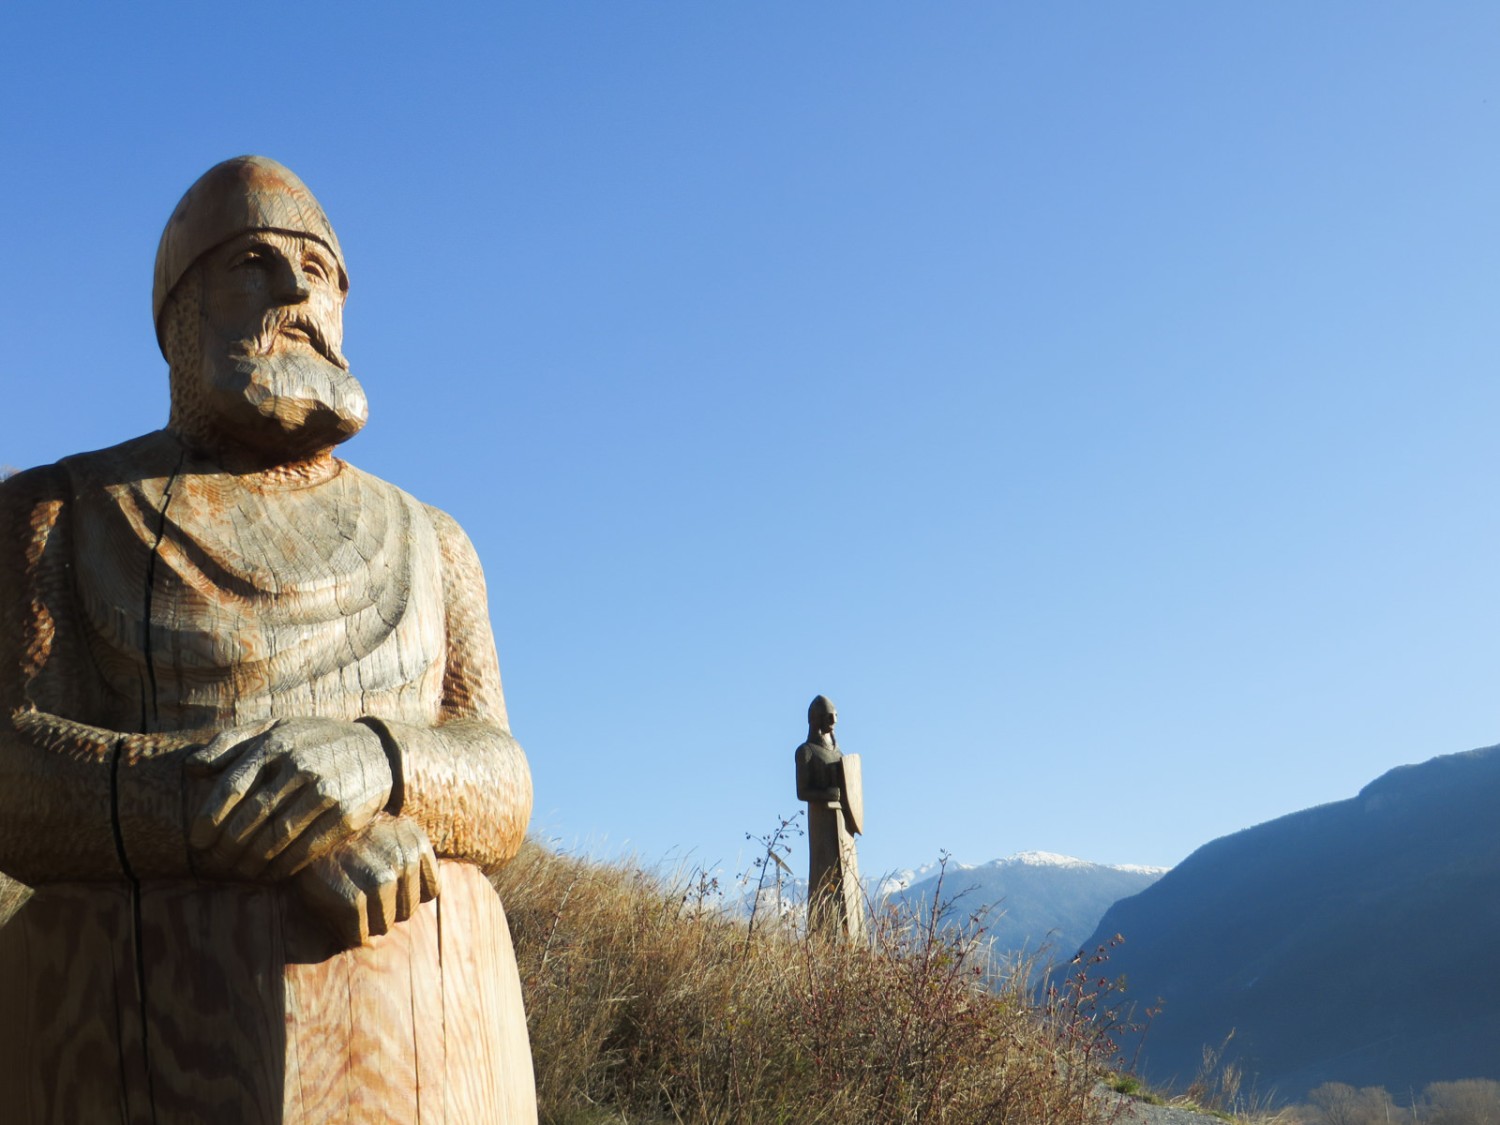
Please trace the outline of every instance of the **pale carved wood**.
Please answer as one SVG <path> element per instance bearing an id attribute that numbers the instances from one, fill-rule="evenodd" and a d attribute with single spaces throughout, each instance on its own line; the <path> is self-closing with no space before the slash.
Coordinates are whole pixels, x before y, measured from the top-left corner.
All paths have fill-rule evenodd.
<path id="1" fill-rule="evenodd" d="M 309 1125 L 331 1122 L 510 1122 L 536 1119 L 524 1014 L 503 909 L 488 882 L 472 865 L 443 860 L 444 892 L 390 932 L 356 948 L 340 949 L 277 888 L 174 881 L 141 884 L 139 936 L 133 920 L 130 889 L 122 884 L 45 886 L 24 906 L 14 925 L 0 929 L 0 959 L 17 969 L 0 975 L 0 1050 L 11 1063 L 0 1068 L 0 1100 L 6 1122 L 280 1122 Z M 139 940 L 151 951 L 144 959 L 144 1005 L 136 971 Z"/>
<path id="2" fill-rule="evenodd" d="M 0 871 L 36 889 L 0 927 L 0 1104 L 5 1122 L 476 1122 L 530 1125 L 537 1115 L 514 953 L 500 902 L 484 876 L 516 853 L 529 817 L 532 789 L 524 755 L 509 732 L 478 557 L 453 519 L 331 455 L 331 446 L 363 425 L 363 400 L 337 352 L 345 277 L 338 245 L 310 192 L 275 162 L 246 157 L 209 171 L 175 213 L 158 260 L 158 332 L 173 372 L 170 428 L 0 482 Z M 280 327 L 259 355 L 196 372 L 200 344 L 225 309 L 262 308 Z M 237 445 L 242 418 L 203 389 L 238 363 L 274 392 L 274 421 Z M 318 387 L 328 385 L 353 404 L 333 424 L 319 421 Z M 323 282 L 316 266 L 330 255 L 338 266 Z"/>
<path id="3" fill-rule="evenodd" d="M 849 833 L 853 835 L 862 834 L 864 829 L 864 811 L 862 769 L 862 760 L 858 754 L 842 753 L 840 761 L 843 779 L 842 805 L 845 824 Z"/>

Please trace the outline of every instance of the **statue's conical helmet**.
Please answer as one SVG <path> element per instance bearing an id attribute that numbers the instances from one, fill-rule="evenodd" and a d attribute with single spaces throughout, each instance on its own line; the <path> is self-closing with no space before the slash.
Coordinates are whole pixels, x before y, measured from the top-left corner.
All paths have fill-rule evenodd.
<path id="1" fill-rule="evenodd" d="M 175 208 L 162 235 L 156 256 L 153 289 L 153 318 L 159 331 L 162 312 L 171 290 L 199 257 L 231 238 L 250 230 L 274 230 L 313 237 L 326 245 L 336 259 L 341 290 L 347 291 L 349 281 L 341 248 L 324 211 L 305 184 L 290 170 L 272 159 L 259 156 L 239 156 L 223 162 L 208 170 L 189 188 Z"/>

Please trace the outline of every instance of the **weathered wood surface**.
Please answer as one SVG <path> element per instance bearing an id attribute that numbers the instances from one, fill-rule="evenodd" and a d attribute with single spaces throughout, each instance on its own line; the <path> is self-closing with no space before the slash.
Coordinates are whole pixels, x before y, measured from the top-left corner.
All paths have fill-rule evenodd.
<path id="1" fill-rule="evenodd" d="M 535 1107 L 518 985 L 502 908 L 482 876 L 516 853 L 532 798 L 525 756 L 509 732 L 479 559 L 453 519 L 332 455 L 367 419 L 367 403 L 341 351 L 347 272 L 332 227 L 304 184 L 273 160 L 241 157 L 210 169 L 176 208 L 159 249 L 153 307 L 173 392 L 168 428 L 0 482 L 0 870 L 38 889 L 0 933 L 0 1121 L 116 1122 L 534 1121 Z M 449 884 L 437 902 L 439 855 Z"/>
<path id="2" fill-rule="evenodd" d="M 862 761 L 859 755 L 846 753 L 842 755 L 840 763 L 843 776 L 842 803 L 846 828 L 852 834 L 862 834 L 864 830 L 864 807 L 862 773 Z"/>
<path id="3" fill-rule="evenodd" d="M 809 737 L 795 752 L 798 797 L 808 803 L 808 928 L 831 937 L 863 942 L 866 929 L 866 913 L 853 833 L 862 831 L 864 817 L 861 762 L 857 755 L 844 755 L 838 748 L 834 731 L 838 714 L 831 700 L 820 694 L 808 705 Z"/>
<path id="4" fill-rule="evenodd" d="M 32 896 L 0 934 L 0 1103 L 6 1120 L 22 1125 L 68 1125 L 72 1123 L 150 1120 L 140 1019 L 128 1016 L 140 1010 L 134 953 L 135 940 L 130 891 L 124 884 L 56 885 Z"/>
<path id="5" fill-rule="evenodd" d="M 354 949 L 340 949 L 276 888 L 179 881 L 141 884 L 137 931 L 131 893 L 123 884 L 55 885 L 41 888 L 0 935 L 0 1120 L 27 1125 L 123 1121 L 131 1125 L 335 1125 L 386 1122 L 511 1125 L 536 1121 L 531 1062 L 513 951 L 499 898 L 473 865 L 443 861 L 444 892 L 386 935 Z M 138 988 L 137 965 L 144 967 L 145 1003 Z"/>
<path id="6" fill-rule="evenodd" d="M 839 801 L 825 804 L 810 803 L 808 807 L 808 844 L 810 856 L 810 879 L 808 891 L 809 924 L 812 929 L 830 936 L 844 937 L 856 942 L 864 940 L 865 930 L 865 901 L 859 874 L 855 841 L 847 827 L 843 810 Z"/>

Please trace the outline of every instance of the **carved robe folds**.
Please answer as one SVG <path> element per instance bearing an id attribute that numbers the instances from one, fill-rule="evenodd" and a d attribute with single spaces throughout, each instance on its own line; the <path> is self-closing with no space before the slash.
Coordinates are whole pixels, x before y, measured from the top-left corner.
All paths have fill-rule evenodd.
<path id="1" fill-rule="evenodd" d="M 845 776 L 844 765 L 853 755 L 845 756 L 824 741 L 812 739 L 798 747 L 795 756 L 798 797 L 808 803 L 808 847 L 809 851 L 808 918 L 810 930 L 858 943 L 864 941 L 864 896 L 858 870 L 856 846 L 851 828 L 860 829 L 850 820 L 848 780 L 859 781 Z"/>
<path id="2" fill-rule="evenodd" d="M 15 477 L 0 490 L 0 869 L 38 889 L 0 934 L 0 1101 L 6 1122 L 191 1122 L 534 1122 L 535 1106 L 520 988 L 502 906 L 484 876 L 519 848 L 531 806 L 526 760 L 508 730 L 478 559 L 452 519 L 345 463 L 320 483 L 254 486 L 190 455 L 165 431 Z M 366 722 L 399 760 L 404 781 L 391 812 L 418 822 L 442 859 L 442 894 L 384 936 L 343 951 L 286 886 L 208 879 L 187 844 L 187 824 L 208 783 L 186 776 L 182 759 L 220 730 L 253 721 L 299 716 Z"/>

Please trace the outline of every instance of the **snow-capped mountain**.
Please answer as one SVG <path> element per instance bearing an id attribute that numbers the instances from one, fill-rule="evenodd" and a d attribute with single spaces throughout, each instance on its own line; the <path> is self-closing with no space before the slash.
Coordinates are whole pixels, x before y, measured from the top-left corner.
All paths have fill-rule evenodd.
<path id="1" fill-rule="evenodd" d="M 1103 865 L 1073 857 L 1045 851 L 1024 851 L 980 865 L 972 865 L 949 860 L 946 865 L 948 873 L 969 872 L 1017 866 L 1086 869 L 1107 868 L 1112 870 L 1149 876 L 1153 879 L 1162 876 L 1169 868 L 1129 864 Z M 875 888 L 878 895 L 889 896 L 897 894 L 936 875 L 945 865 L 940 862 L 932 862 L 913 869 L 905 869 L 890 873 L 879 880 Z"/>
<path id="2" fill-rule="evenodd" d="M 1005 960 L 1016 954 L 1037 954 L 1043 962 L 1070 958 L 1115 901 L 1142 891 L 1168 869 L 1135 865 L 1106 865 L 1044 851 L 1027 851 L 976 866 L 950 860 L 897 871 L 867 880 L 867 894 L 872 904 L 896 903 L 924 915 L 937 903 L 942 921 L 950 925 L 981 926 L 997 958 Z M 805 879 L 787 877 L 769 880 L 759 888 L 758 917 L 798 916 L 807 897 Z M 735 912 L 747 917 L 756 901 L 756 887 L 748 884 L 730 906 Z"/>
<path id="3" fill-rule="evenodd" d="M 1168 869 L 1135 865 L 1106 865 L 1044 851 L 1027 851 L 979 865 L 947 862 L 894 873 L 879 881 L 877 896 L 904 902 L 924 912 L 937 905 L 947 923 L 965 925 L 976 919 L 999 954 L 1018 953 L 1040 954 L 1045 960 L 1068 959 L 1091 933 L 1112 904 L 1146 889 Z"/>

